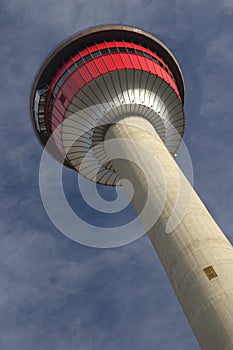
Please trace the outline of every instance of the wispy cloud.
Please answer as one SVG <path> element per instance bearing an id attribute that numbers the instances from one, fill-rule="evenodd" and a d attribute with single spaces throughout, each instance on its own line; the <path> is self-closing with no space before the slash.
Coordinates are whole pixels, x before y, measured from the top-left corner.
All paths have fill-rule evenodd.
<path id="1" fill-rule="evenodd" d="M 107 250 L 98 250 L 80 246 L 58 233 L 49 220 L 41 203 L 38 186 L 38 171 L 41 149 L 31 129 L 29 119 L 29 94 L 34 75 L 44 58 L 58 42 L 71 34 L 88 26 L 106 23 L 124 23 L 140 27 L 155 34 L 171 48 L 181 63 L 187 87 L 186 110 L 187 125 L 185 138 L 194 163 L 195 185 L 224 231 L 233 239 L 232 212 L 233 203 L 232 182 L 233 174 L 232 155 L 233 151 L 232 130 L 232 76 L 231 69 L 233 61 L 232 22 L 232 0 L 210 2 L 206 0 L 187 1 L 181 0 L 157 2 L 148 0 L 111 1 L 103 0 L 76 1 L 72 0 L 45 1 L 3 0 L 1 4 L 1 77 L 0 86 L 1 92 L 0 155 L 1 176 L 0 271 L 1 275 L 0 292 L 0 347 L 4 350 L 33 349 L 37 350 L 58 349 L 126 349 L 197 349 L 198 346 L 147 237 L 123 248 Z M 67 174 L 67 188 L 76 181 Z M 97 218 L 103 225 L 107 218 Z"/>

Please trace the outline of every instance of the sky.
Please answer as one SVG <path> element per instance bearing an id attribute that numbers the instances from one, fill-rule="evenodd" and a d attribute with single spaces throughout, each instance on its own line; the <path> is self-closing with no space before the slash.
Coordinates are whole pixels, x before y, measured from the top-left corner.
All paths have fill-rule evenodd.
<path id="1" fill-rule="evenodd" d="M 70 35 L 92 25 L 117 23 L 139 27 L 154 34 L 168 46 L 177 58 L 183 71 L 186 88 L 185 112 L 186 116 L 186 127 L 184 140 L 191 156 L 194 172 L 194 186 L 209 210 L 228 238 L 233 242 L 232 210 L 233 206 L 233 133 L 232 129 L 233 91 L 233 0 L 117 0 L 61 0 L 53 1 L 1 0 L 0 5 L 1 74 L 0 87 L 1 104 L 0 143 L 1 150 L 0 165 L 1 217 L 0 228 L 0 350 L 41 350 L 54 349 L 107 350 L 151 349 L 195 350 L 200 349 L 147 236 L 123 247 L 108 249 L 99 249 L 86 247 L 72 241 L 59 232 L 50 221 L 42 204 L 39 188 L 39 167 L 42 150 L 32 131 L 29 114 L 29 101 L 30 91 L 35 74 L 45 58 L 58 43 Z M 76 211 L 104 227 L 111 225 L 112 217 L 90 210 L 81 199 L 77 184 L 77 175 L 66 168 L 63 174 L 65 189 Z M 123 222 L 133 216 L 130 210 L 115 219 Z M 105 189 L 100 189 L 107 200 L 114 195 Z"/>

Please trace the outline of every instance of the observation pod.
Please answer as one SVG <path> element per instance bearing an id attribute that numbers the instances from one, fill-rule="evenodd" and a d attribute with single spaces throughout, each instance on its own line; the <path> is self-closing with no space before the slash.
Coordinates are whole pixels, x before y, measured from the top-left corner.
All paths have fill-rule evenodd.
<path id="1" fill-rule="evenodd" d="M 108 185 L 115 185 L 119 179 L 101 145 L 107 128 L 111 124 L 129 115 L 140 116 L 150 121 L 170 152 L 174 154 L 180 142 L 184 129 L 184 117 L 183 110 L 184 88 L 182 74 L 178 64 L 172 54 L 164 44 L 151 35 L 141 30 L 129 27 L 116 25 L 118 26 L 104 26 L 90 29 L 73 36 L 61 44 L 45 61 L 36 78 L 32 89 L 31 100 L 31 113 L 33 125 L 36 133 L 44 147 L 52 133 L 53 139 L 48 150 L 57 160 L 78 171 L 91 180 Z M 85 156 L 86 167 L 80 166 Z M 100 142 L 99 147 L 94 147 L 94 152 L 90 152 L 93 146 L 97 146 Z M 174 136 L 174 126 L 178 133 Z"/>
<path id="2" fill-rule="evenodd" d="M 231 243 L 226 238 L 178 167 L 173 157 L 180 143 L 184 130 L 184 83 L 182 73 L 176 59 L 166 46 L 155 37 L 141 30 L 125 26 L 115 25 L 92 28 L 73 36 L 61 44 L 46 60 L 36 76 L 31 93 L 31 117 L 35 132 L 40 141 L 57 160 L 95 182 L 107 185 L 115 185 L 122 179 L 129 179 L 134 188 L 132 203 L 150 238 L 202 350 L 233 350 L 233 251 Z M 181 198 L 181 210 L 176 205 L 181 185 L 181 190 L 190 193 L 189 198 Z M 179 219 L 168 233 L 167 229 L 170 218 L 175 215 Z M 146 203 L 149 209 L 149 216 L 141 216 L 142 206 Z M 155 216 L 161 203 L 163 207 L 156 221 L 148 223 Z M 122 158 L 114 158 L 114 147 L 121 151 Z M 104 147 L 104 141 L 114 140 L 114 146 Z M 161 190 L 165 182 L 166 186 L 165 200 Z M 140 159 L 140 169 L 136 164 Z M 154 163 L 155 158 L 160 169 Z M 144 156 L 142 148 L 146 151 Z"/>

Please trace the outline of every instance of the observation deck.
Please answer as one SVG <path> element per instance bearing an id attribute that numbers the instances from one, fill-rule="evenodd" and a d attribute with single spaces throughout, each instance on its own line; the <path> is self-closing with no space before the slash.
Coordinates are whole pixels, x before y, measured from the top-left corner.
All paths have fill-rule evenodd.
<path id="1" fill-rule="evenodd" d="M 71 37 L 58 46 L 45 61 L 38 73 L 33 84 L 31 96 L 31 114 L 33 127 L 40 141 L 53 157 L 67 166 L 78 171 L 88 178 L 99 183 L 110 185 L 115 185 L 118 180 L 111 163 L 105 153 L 103 145 L 104 136 L 108 127 L 123 118 L 131 115 L 144 117 L 151 123 L 171 154 L 175 154 L 184 132 L 184 82 L 180 68 L 174 56 L 162 42 L 150 34 L 135 28 L 117 25 L 91 28 Z"/>

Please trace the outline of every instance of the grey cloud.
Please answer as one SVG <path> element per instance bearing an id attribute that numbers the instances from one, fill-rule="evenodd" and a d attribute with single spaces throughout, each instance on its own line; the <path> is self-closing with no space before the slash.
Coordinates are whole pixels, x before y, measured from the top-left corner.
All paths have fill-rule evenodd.
<path id="1" fill-rule="evenodd" d="M 1 154 L 1 238 L 0 253 L 1 293 L 0 306 L 1 316 L 0 345 L 2 350 L 83 349 L 88 350 L 104 348 L 111 350 L 122 349 L 182 349 L 189 350 L 199 348 L 168 283 L 158 259 L 146 237 L 126 247 L 107 251 L 82 247 L 70 241 L 56 230 L 49 221 L 40 200 L 38 186 L 38 168 L 41 151 L 29 124 L 28 99 L 33 76 L 46 55 L 65 37 L 88 26 L 103 23 L 124 23 L 141 27 L 152 32 L 169 45 L 178 58 L 184 71 L 187 89 L 186 118 L 187 123 L 185 138 L 194 163 L 195 184 L 206 204 L 229 237 L 233 240 L 232 216 L 233 196 L 231 189 L 233 176 L 232 155 L 233 151 L 232 136 L 232 38 L 231 1 L 151 1 L 147 0 L 113 1 L 102 0 L 76 1 L 17 1 L 2 1 L 1 28 L 1 136 L 0 140 Z M 75 182 L 74 176 L 67 170 L 64 175 L 67 182 L 68 195 L 72 196 L 72 187 Z M 106 225 L 106 218 L 95 217 L 100 224 Z M 73 197 L 74 202 L 80 200 Z"/>

